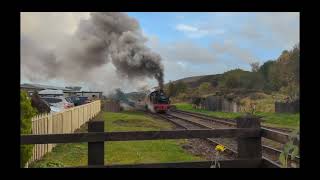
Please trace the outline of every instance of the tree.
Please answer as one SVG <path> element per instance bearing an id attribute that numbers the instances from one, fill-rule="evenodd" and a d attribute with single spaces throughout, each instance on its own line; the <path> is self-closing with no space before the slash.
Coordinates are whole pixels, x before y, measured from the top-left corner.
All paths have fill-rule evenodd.
<path id="1" fill-rule="evenodd" d="M 200 93 L 201 93 L 203 94 L 208 93 L 211 88 L 211 84 L 208 82 L 204 82 L 200 84 L 199 89 Z"/>
<path id="2" fill-rule="evenodd" d="M 292 82 L 290 83 L 286 86 L 281 88 L 280 91 L 285 94 L 287 95 L 289 101 L 291 102 L 296 100 L 299 99 L 300 90 L 299 85 L 299 84 Z"/>
<path id="3" fill-rule="evenodd" d="M 235 69 L 237 70 L 232 70 L 225 73 L 222 81 L 224 85 L 224 87 L 229 88 L 237 88 L 250 89 L 254 89 L 259 90 L 257 89 L 262 89 L 264 84 L 264 79 L 260 72 L 254 72 L 244 71 L 240 69 Z"/>
<path id="4" fill-rule="evenodd" d="M 286 63 L 290 58 L 290 52 L 288 50 L 284 50 L 280 56 L 277 61 L 279 62 Z"/>
<path id="5" fill-rule="evenodd" d="M 31 134 L 32 132 L 32 123 L 31 118 L 36 114 L 36 110 L 32 107 L 30 98 L 28 96 L 27 92 L 23 91 L 20 91 L 20 133 L 23 134 Z M 33 145 L 21 145 L 20 148 L 20 167 L 24 167 L 32 155 Z"/>
<path id="6" fill-rule="evenodd" d="M 241 82 L 241 77 L 243 76 L 244 72 L 243 70 L 239 69 L 234 69 L 236 70 L 232 70 L 225 73 L 224 78 L 224 86 L 227 88 L 238 88 L 242 86 L 242 83 L 244 79 L 243 78 Z"/>
<path id="7" fill-rule="evenodd" d="M 273 65 L 274 67 L 275 61 L 269 60 L 265 62 L 259 69 L 259 73 L 261 73 L 266 81 L 269 81 L 268 76 L 269 72 L 272 67 Z"/>
<path id="8" fill-rule="evenodd" d="M 257 72 L 251 72 L 245 75 L 246 78 L 243 78 L 249 80 L 245 82 L 244 85 L 245 88 L 250 89 L 260 90 L 264 88 L 265 81 L 261 73 Z"/>
<path id="9" fill-rule="evenodd" d="M 271 86 L 271 89 L 275 91 L 279 91 L 280 89 L 283 85 L 283 83 L 281 75 L 282 74 L 281 72 L 281 68 L 278 63 L 275 63 L 269 70 L 268 75 L 268 79 Z"/>
<path id="10" fill-rule="evenodd" d="M 250 64 L 252 72 L 258 72 L 259 70 L 259 66 L 260 68 L 259 63 L 260 62 L 254 62 L 250 63 Z"/>
<path id="11" fill-rule="evenodd" d="M 169 97 L 177 95 L 176 94 L 176 86 L 174 85 L 175 84 L 170 81 L 169 83 L 168 90 L 168 95 Z"/>
<path id="12" fill-rule="evenodd" d="M 41 114 L 44 113 L 50 113 L 51 109 L 50 110 L 50 105 L 40 98 L 40 96 L 39 96 L 37 91 L 35 91 L 32 95 L 31 99 L 31 103 L 32 107 L 36 108 L 37 112 Z"/>
<path id="13" fill-rule="evenodd" d="M 273 81 L 277 81 L 278 88 L 287 88 L 288 86 L 292 86 L 292 84 L 299 86 L 299 71 L 300 51 L 297 45 L 292 50 L 288 51 L 283 51 L 283 52 L 276 62 L 275 66 L 276 72 L 272 75 L 274 76 Z"/>
<path id="14" fill-rule="evenodd" d="M 185 93 L 187 89 L 187 85 L 182 81 L 179 81 L 176 85 L 177 96 L 179 93 Z"/>

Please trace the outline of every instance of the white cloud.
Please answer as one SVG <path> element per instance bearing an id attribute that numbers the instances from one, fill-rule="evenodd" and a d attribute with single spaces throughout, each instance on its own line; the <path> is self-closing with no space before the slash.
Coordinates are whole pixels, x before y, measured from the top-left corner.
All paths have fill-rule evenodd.
<path id="1" fill-rule="evenodd" d="M 186 63 L 182 61 L 178 61 L 177 64 L 184 68 L 186 68 L 187 64 Z"/>
<path id="2" fill-rule="evenodd" d="M 187 37 L 192 38 L 199 38 L 210 35 L 219 35 L 224 33 L 225 31 L 222 29 L 214 29 L 210 28 L 198 27 L 193 26 L 184 24 L 179 24 L 177 25 L 176 25 L 175 29 L 184 33 Z"/>
<path id="3" fill-rule="evenodd" d="M 167 46 L 167 50 L 171 57 L 172 57 L 177 61 L 183 61 L 191 63 L 212 63 L 216 59 L 215 56 L 208 48 L 202 47 L 198 45 L 191 41 L 179 41 L 181 42 L 176 42 L 169 45 L 171 46 Z"/>
<path id="4" fill-rule="evenodd" d="M 250 63 L 254 61 L 257 61 L 257 59 L 253 52 L 250 49 L 244 48 L 234 43 L 234 42 L 230 40 L 226 40 L 222 43 L 213 43 L 212 48 L 213 46 L 214 53 L 218 56 L 225 55 L 230 56 L 236 59 L 236 60 L 240 60 L 247 63 Z"/>
<path id="5" fill-rule="evenodd" d="M 216 57 L 210 49 L 205 47 L 200 46 L 191 41 L 177 41 L 169 43 L 163 43 L 159 41 L 156 37 L 152 37 L 154 38 L 149 38 L 150 42 L 149 41 L 150 48 L 160 54 L 164 60 L 169 60 L 175 62 L 180 62 L 180 66 L 183 63 L 196 64 L 200 63 L 204 64 L 208 64 L 213 63 L 216 59 Z"/>
<path id="6" fill-rule="evenodd" d="M 286 49 L 290 48 L 296 43 L 300 40 L 299 33 L 300 28 L 299 15 L 301 15 L 297 12 L 278 13 L 274 12 L 275 13 L 262 13 L 257 15 L 257 21 L 265 24 L 269 31 L 270 30 L 274 35 L 274 39 L 278 41 L 279 43 L 283 44 Z"/>
<path id="7" fill-rule="evenodd" d="M 299 15 L 301 15 L 297 12 L 261 12 L 257 13 L 253 13 L 251 17 L 247 19 L 246 23 L 244 23 L 237 36 L 244 37 L 252 43 L 268 48 L 276 47 L 280 47 L 284 49 L 289 49 L 300 40 L 299 32 L 300 28 Z"/>
<path id="8" fill-rule="evenodd" d="M 198 28 L 188 25 L 182 24 L 178 24 L 176 27 L 177 30 L 185 32 L 195 32 L 199 31 Z"/>
<path id="9" fill-rule="evenodd" d="M 169 43 L 165 43 L 161 42 L 157 36 L 153 35 L 147 35 L 149 40 L 149 45 L 152 50 L 160 54 L 163 60 L 164 67 L 165 73 L 164 72 L 165 78 L 165 82 L 168 82 L 170 80 L 174 80 L 186 77 L 194 76 L 203 74 L 204 72 L 196 68 L 198 67 L 211 65 L 214 66 L 217 59 L 215 55 L 211 49 L 204 47 L 198 45 L 191 41 L 179 41 Z M 209 74 L 214 72 L 210 71 Z"/>
<path id="10" fill-rule="evenodd" d="M 196 71 L 192 70 L 192 64 L 180 61 L 181 62 L 172 61 L 172 59 L 167 59 L 169 60 L 164 60 L 163 62 L 165 69 L 165 82 L 169 82 L 170 80 L 172 81 L 186 77 L 200 75 L 204 72 Z"/>

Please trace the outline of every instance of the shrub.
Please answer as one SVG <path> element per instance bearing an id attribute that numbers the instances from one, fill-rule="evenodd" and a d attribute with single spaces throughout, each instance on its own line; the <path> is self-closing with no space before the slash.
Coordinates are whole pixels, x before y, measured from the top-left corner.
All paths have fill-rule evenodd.
<path id="1" fill-rule="evenodd" d="M 199 89 L 200 93 L 205 94 L 209 92 L 212 88 L 210 83 L 208 82 L 204 82 L 200 84 Z"/>
<path id="2" fill-rule="evenodd" d="M 40 161 L 39 163 L 33 164 L 35 165 L 31 167 L 33 168 L 43 168 L 58 167 L 64 167 L 64 164 L 62 162 L 54 160 L 50 160 L 52 161 Z"/>
<path id="3" fill-rule="evenodd" d="M 250 99 L 255 100 L 266 98 L 267 98 L 267 95 L 263 93 L 253 93 L 249 95 L 250 97 Z"/>
<path id="4" fill-rule="evenodd" d="M 187 100 L 188 99 L 188 95 L 185 93 L 181 93 L 176 97 L 179 99 L 183 101 Z"/>
<path id="5" fill-rule="evenodd" d="M 36 114 L 36 110 L 31 106 L 31 101 L 26 92 L 25 91 L 21 91 L 20 94 L 20 119 L 20 128 L 21 134 L 31 134 L 32 132 L 32 125 L 31 118 Z M 25 165 L 32 155 L 32 153 L 33 145 L 21 145 L 20 152 L 20 167 L 24 167 Z"/>

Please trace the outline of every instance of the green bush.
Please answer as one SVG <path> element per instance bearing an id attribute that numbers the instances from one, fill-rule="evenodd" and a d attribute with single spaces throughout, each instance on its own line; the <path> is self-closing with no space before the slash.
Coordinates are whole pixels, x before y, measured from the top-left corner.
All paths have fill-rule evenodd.
<path id="1" fill-rule="evenodd" d="M 32 132 L 32 125 L 31 118 L 36 114 L 36 110 L 31 106 L 31 101 L 26 92 L 21 90 L 20 95 L 20 128 L 21 134 L 31 134 Z M 32 154 L 33 145 L 21 145 L 20 152 L 20 167 L 24 167 L 28 160 L 31 158 Z"/>
<path id="2" fill-rule="evenodd" d="M 253 93 L 249 95 L 250 99 L 255 100 L 267 98 L 267 95 L 263 93 Z"/>
<path id="3" fill-rule="evenodd" d="M 264 80 L 262 74 L 257 72 L 252 72 L 246 71 L 239 69 L 234 69 L 236 70 L 231 70 L 223 74 L 225 75 L 223 76 L 221 86 L 230 89 L 240 88 L 249 89 L 261 89 L 263 88 Z"/>

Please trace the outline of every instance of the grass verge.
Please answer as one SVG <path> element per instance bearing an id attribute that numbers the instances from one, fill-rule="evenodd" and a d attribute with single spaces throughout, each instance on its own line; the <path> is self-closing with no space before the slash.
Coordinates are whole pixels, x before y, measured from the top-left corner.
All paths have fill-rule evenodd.
<path id="1" fill-rule="evenodd" d="M 297 129 L 299 127 L 300 117 L 300 113 L 293 114 L 289 113 L 282 113 L 262 112 L 257 112 L 256 114 L 260 116 L 263 116 L 262 120 L 263 120 L 262 124 L 267 126 L 281 128 Z M 211 111 L 200 109 L 194 109 L 191 104 L 187 103 L 175 103 L 177 104 L 173 104 L 178 108 L 176 109 L 187 111 L 200 113 L 208 115 L 214 117 L 230 119 L 234 119 L 239 116 L 245 114 L 241 112 L 234 113 L 232 112 L 221 112 Z"/>
<path id="2" fill-rule="evenodd" d="M 181 146 L 186 142 L 183 140 L 149 140 L 147 141 L 133 141 L 111 142 L 105 142 L 105 164 L 149 163 L 162 162 L 195 161 L 202 159 L 186 151 Z M 163 130 L 167 130 L 172 129 L 172 125 L 169 123 L 161 120 L 149 118 L 140 112 L 128 112 L 116 113 L 106 112 L 100 114 L 97 119 L 104 119 L 105 123 L 105 131 L 111 132 L 112 131 L 140 131 Z M 52 152 L 48 153 L 39 161 L 30 164 L 30 167 L 55 167 L 82 166 L 87 165 L 87 143 L 76 143 L 72 144 L 62 144 L 55 147 Z M 86 125 L 80 130 L 82 131 L 86 131 Z"/>

